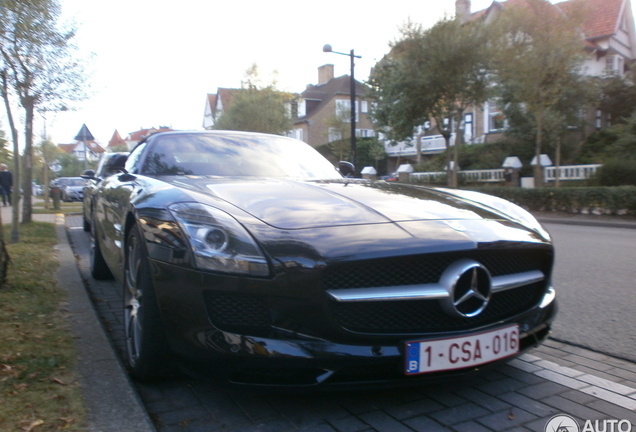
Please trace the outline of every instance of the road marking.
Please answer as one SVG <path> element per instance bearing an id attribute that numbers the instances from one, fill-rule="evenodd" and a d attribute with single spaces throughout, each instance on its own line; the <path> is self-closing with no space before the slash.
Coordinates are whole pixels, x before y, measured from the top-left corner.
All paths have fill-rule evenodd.
<path id="1" fill-rule="evenodd" d="M 636 389 L 602 378 L 551 362 L 529 354 L 525 354 L 515 359 L 511 360 L 508 364 L 519 369 L 565 386 L 594 396 L 598 398 L 630 410 L 636 411 Z"/>

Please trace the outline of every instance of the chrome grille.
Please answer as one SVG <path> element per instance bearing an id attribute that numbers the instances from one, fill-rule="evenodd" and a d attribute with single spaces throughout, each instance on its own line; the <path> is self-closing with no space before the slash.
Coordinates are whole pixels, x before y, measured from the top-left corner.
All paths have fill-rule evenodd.
<path id="1" fill-rule="evenodd" d="M 490 302 L 482 313 L 472 318 L 454 317 L 445 312 L 437 299 L 377 301 L 356 301 L 340 302 L 329 300 L 329 310 L 336 323 L 346 330 L 364 333 L 380 334 L 401 333 L 407 334 L 455 331 L 491 323 L 514 316 L 535 306 L 541 299 L 549 279 L 552 260 L 552 251 L 548 249 L 532 249 L 516 250 L 503 249 L 495 250 L 437 254 L 350 263 L 340 263 L 323 271 L 323 287 L 332 292 L 348 289 L 437 283 L 449 264 L 463 258 L 473 259 L 483 264 L 490 272 L 493 277 L 540 270 L 545 275 L 545 280 L 516 288 L 493 293 Z"/>

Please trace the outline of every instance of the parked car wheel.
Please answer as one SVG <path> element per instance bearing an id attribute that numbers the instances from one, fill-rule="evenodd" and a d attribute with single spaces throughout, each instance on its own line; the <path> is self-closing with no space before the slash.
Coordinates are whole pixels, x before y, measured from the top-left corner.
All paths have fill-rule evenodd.
<path id="1" fill-rule="evenodd" d="M 143 238 L 135 224 L 130 231 L 126 244 L 126 249 L 124 283 L 124 318 L 127 360 L 132 376 L 139 381 L 152 381 L 165 378 L 169 375 L 169 353 L 151 278 L 147 255 L 143 242 Z"/>
<path id="2" fill-rule="evenodd" d="M 98 239 L 94 229 L 92 229 L 91 237 L 90 258 L 90 265 L 91 273 L 92 277 L 98 280 L 106 280 L 113 279 L 112 273 L 108 267 L 102 255 Z M 94 227 L 94 224 L 91 225 Z"/>

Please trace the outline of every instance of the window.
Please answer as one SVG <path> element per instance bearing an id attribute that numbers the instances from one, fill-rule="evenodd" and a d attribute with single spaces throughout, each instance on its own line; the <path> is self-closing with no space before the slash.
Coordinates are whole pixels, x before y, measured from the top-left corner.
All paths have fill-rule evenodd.
<path id="1" fill-rule="evenodd" d="M 501 111 L 497 104 L 491 101 L 487 103 L 487 132 L 498 132 L 503 130 L 507 128 L 508 124 L 506 119 L 504 115 Z"/>
<path id="2" fill-rule="evenodd" d="M 289 137 L 303 141 L 303 129 L 298 128 L 296 129 L 292 129 L 288 134 Z"/>
<path id="3" fill-rule="evenodd" d="M 472 143 L 473 139 L 473 113 L 466 113 L 464 116 L 464 143 Z"/>
<path id="4" fill-rule="evenodd" d="M 361 101 L 360 103 L 361 109 L 361 113 L 368 113 L 368 105 L 367 101 Z"/>
<path id="5" fill-rule="evenodd" d="M 346 123 L 350 123 L 351 115 L 351 100 L 336 100 L 336 116 L 342 121 Z M 359 115 L 358 104 L 357 100 L 355 104 L 356 111 L 356 115 L 355 122 L 359 121 Z"/>
<path id="6" fill-rule="evenodd" d="M 604 73 L 609 75 L 624 76 L 624 58 L 619 55 L 612 55 L 606 57 L 606 63 Z"/>
<path id="7" fill-rule="evenodd" d="M 602 113 L 600 109 L 598 109 L 596 110 L 596 114 L 595 125 L 596 129 L 600 129 L 602 126 Z"/>
<path id="8" fill-rule="evenodd" d="M 375 136 L 375 131 L 372 129 L 356 129 L 356 136 L 364 138 L 373 137 Z"/>

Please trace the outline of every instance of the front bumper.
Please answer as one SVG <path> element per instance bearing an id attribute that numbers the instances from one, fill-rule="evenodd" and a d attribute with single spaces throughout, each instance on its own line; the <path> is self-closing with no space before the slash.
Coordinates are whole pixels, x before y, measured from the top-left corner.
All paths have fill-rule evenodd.
<path id="1" fill-rule="evenodd" d="M 169 343 L 182 368 L 192 375 L 216 379 L 229 384 L 243 386 L 256 386 L 264 388 L 340 388 L 406 385 L 462 377 L 508 360 L 500 360 L 492 363 L 450 371 L 407 376 L 404 371 L 406 341 L 463 336 L 515 323 L 520 327 L 520 354 L 541 342 L 549 333 L 551 324 L 557 311 L 557 303 L 552 289 L 532 308 L 507 319 L 460 331 L 430 334 L 370 335 L 347 332 L 335 334 L 327 329 L 324 334 L 293 331 L 290 327 L 274 326 L 263 332 L 223 330 L 213 324 L 205 304 L 200 300 L 211 285 L 222 289 L 250 290 L 251 281 L 240 278 L 213 277 L 153 260 L 152 265 L 159 304 Z M 260 291 L 277 290 L 277 281 L 261 281 Z"/>

